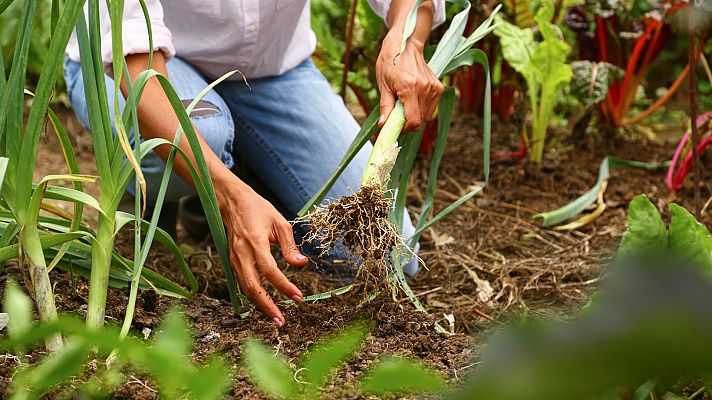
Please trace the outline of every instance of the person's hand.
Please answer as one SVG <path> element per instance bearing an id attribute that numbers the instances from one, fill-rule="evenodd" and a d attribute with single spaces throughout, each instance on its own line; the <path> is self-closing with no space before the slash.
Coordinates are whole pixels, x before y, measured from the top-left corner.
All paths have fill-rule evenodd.
<path id="1" fill-rule="evenodd" d="M 392 29 L 384 40 L 376 65 L 376 77 L 381 96 L 380 101 L 380 112 L 379 127 L 382 127 L 395 105 L 396 98 L 403 103 L 406 120 L 403 133 L 418 130 L 424 122 L 432 120 L 439 100 L 444 90 L 444 86 L 435 76 L 426 63 L 423 53 L 424 45 L 413 37 L 410 37 L 403 52 L 399 54 L 402 36 L 397 33 L 403 29 Z"/>
<path id="2" fill-rule="evenodd" d="M 303 296 L 300 290 L 288 280 L 279 268 L 270 250 L 270 243 L 277 243 L 287 263 L 294 266 L 305 266 L 309 260 L 298 249 L 295 243 L 291 226 L 287 220 L 267 201 L 234 176 L 233 184 L 216 186 L 220 208 L 228 234 L 228 244 L 230 248 L 230 262 L 243 293 L 247 297 L 280 328 L 286 323 L 284 317 L 261 283 L 258 268 L 264 278 L 283 294 L 297 303 L 301 302 Z"/>

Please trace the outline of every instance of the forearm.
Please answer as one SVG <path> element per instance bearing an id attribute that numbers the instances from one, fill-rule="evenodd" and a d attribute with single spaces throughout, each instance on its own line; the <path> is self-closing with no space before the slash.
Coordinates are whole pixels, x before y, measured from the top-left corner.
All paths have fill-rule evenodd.
<path id="1" fill-rule="evenodd" d="M 410 11 L 415 4 L 417 0 L 392 0 L 386 21 L 389 28 L 389 36 L 402 42 L 402 35 L 407 17 Z M 424 1 L 418 9 L 416 26 L 409 40 L 414 41 L 423 46 L 428 37 L 432 27 L 434 12 L 434 6 L 432 0 Z"/>
<path id="2" fill-rule="evenodd" d="M 144 139 L 158 138 L 173 142 L 176 131 L 180 123 L 165 93 L 156 78 L 152 78 L 147 82 L 137 109 L 139 124 L 141 135 Z M 223 164 L 221 160 L 211 149 L 196 129 L 204 157 L 220 201 L 222 188 L 237 184 L 242 184 Z M 132 82 L 148 67 L 148 54 L 133 54 L 126 57 L 127 66 Z M 186 182 L 194 187 L 194 183 L 186 160 L 179 156 L 175 160 L 173 170 Z M 163 52 L 154 52 L 152 68 L 163 75 L 168 76 Z M 190 164 L 196 166 L 194 155 L 184 134 L 178 147 L 188 156 Z M 165 161 L 170 153 L 171 145 L 161 145 L 154 150 Z M 121 84 L 121 89 L 126 97 L 127 91 L 125 80 Z"/>

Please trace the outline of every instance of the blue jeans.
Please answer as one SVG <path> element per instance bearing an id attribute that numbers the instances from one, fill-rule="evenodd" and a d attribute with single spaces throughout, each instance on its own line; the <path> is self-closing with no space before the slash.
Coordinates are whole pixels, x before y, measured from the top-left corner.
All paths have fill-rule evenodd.
<path id="1" fill-rule="evenodd" d="M 342 99 L 331 91 L 330 84 L 308 58 L 296 67 L 282 75 L 251 80 L 248 87 L 242 80 L 224 81 L 206 94 L 200 106 L 191 113 L 191 120 L 207 143 L 229 169 L 238 161 L 239 167 L 246 166 L 264 189 L 259 193 L 269 200 L 289 219 L 294 218 L 298 211 L 325 182 L 336 168 L 359 129 L 359 125 L 344 105 Z M 205 77 L 190 65 L 175 56 L 166 64 L 169 80 L 186 105 L 208 85 Z M 88 114 L 80 63 L 65 59 L 64 75 L 71 104 L 81 123 L 89 130 Z M 326 197 L 335 198 L 352 193 L 360 187 L 361 176 L 372 148 L 368 142 L 341 175 Z M 148 204 L 155 200 L 165 164 L 154 152 L 142 159 L 142 168 L 146 181 Z M 167 202 L 177 202 L 181 197 L 193 195 L 195 191 L 174 173 L 165 196 Z M 404 219 L 404 235 L 408 238 L 415 230 L 408 215 Z M 110 100 L 114 95 L 114 81 L 106 75 L 106 87 Z M 405 268 L 411 276 L 418 270 L 415 260 Z M 113 116 L 113 101 L 109 101 L 110 115 Z M 124 108 L 124 99 L 120 95 L 120 108 Z"/>

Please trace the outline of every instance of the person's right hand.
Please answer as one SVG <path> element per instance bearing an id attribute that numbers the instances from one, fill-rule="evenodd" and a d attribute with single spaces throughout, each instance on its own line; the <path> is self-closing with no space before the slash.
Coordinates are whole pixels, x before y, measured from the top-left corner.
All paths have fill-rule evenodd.
<path id="1" fill-rule="evenodd" d="M 244 294 L 279 327 L 285 324 L 284 317 L 261 284 L 260 276 L 256 269 L 281 292 L 296 302 L 301 301 L 302 294 L 298 288 L 287 279 L 279 269 L 270 251 L 270 243 L 279 243 L 282 253 L 289 264 L 296 266 L 305 266 L 309 260 L 300 253 L 295 244 L 290 224 L 277 212 L 272 205 L 256 193 L 229 170 L 196 130 L 203 155 L 216 190 L 220 211 L 227 230 L 230 249 L 230 263 Z M 147 84 L 138 107 L 140 131 L 144 139 L 160 138 L 172 143 L 174 133 L 180 124 L 165 93 L 156 79 L 152 78 Z M 186 182 L 195 188 L 188 164 L 197 165 L 192 150 L 184 134 L 179 146 L 189 160 L 179 157 L 175 160 L 174 171 Z M 149 53 L 136 53 L 126 57 L 127 67 L 132 80 L 148 68 Z M 163 53 L 157 50 L 153 55 L 153 68 L 167 77 L 167 71 Z M 154 150 L 165 161 L 168 157 L 171 146 L 161 145 Z M 128 85 L 122 80 L 122 92 L 127 95 Z"/>
<path id="2" fill-rule="evenodd" d="M 237 277 L 242 293 L 246 296 L 280 328 L 285 324 L 284 316 L 261 284 L 258 269 L 267 280 L 284 295 L 297 303 L 301 302 L 303 296 L 300 290 L 288 280 L 279 268 L 270 250 L 270 243 L 277 243 L 287 263 L 294 266 L 305 266 L 309 260 L 298 249 L 295 243 L 291 225 L 270 203 L 233 175 L 234 180 L 231 184 L 216 186 L 220 209 L 227 231 L 231 266 Z"/>

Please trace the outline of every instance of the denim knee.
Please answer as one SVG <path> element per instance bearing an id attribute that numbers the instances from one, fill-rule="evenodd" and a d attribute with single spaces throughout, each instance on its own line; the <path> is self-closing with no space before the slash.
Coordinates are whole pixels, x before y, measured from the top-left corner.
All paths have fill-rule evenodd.
<path id="1" fill-rule="evenodd" d="M 228 168 L 232 168 L 233 160 L 231 152 L 234 135 L 234 125 L 229 111 L 226 106 L 219 106 L 202 100 L 199 104 L 200 108 L 196 107 L 190 114 L 192 123 L 214 153 L 218 155 L 223 163 Z M 154 205 L 165 169 L 165 163 L 154 151 L 142 159 L 142 169 L 146 181 L 147 197 L 147 203 Z M 194 195 L 196 191 L 176 174 L 172 173 L 166 192 L 165 201 L 176 202 L 182 197 Z M 133 194 L 134 185 L 129 185 L 128 192 Z M 191 99 L 183 99 L 184 103 L 190 103 Z"/>
<path id="2" fill-rule="evenodd" d="M 234 136 L 234 125 L 229 109 L 217 92 L 210 90 L 190 113 L 191 121 L 213 152 L 219 156 L 226 167 L 231 168 L 233 164 L 232 151 Z M 198 72 L 189 65 L 178 58 L 173 58 L 166 64 L 169 79 L 186 107 L 208 84 Z M 90 129 L 87 106 L 82 77 L 81 65 L 66 58 L 64 65 L 64 76 L 67 86 L 70 102 L 79 120 L 86 129 Z M 154 151 L 142 159 L 141 166 L 147 186 L 147 201 L 149 205 L 154 204 L 166 165 Z M 194 190 L 173 172 L 167 190 L 165 201 L 177 202 L 181 197 L 194 194 Z M 113 80 L 106 75 L 105 81 L 108 98 L 113 99 L 115 93 Z M 113 101 L 108 101 L 112 127 L 115 134 Z M 119 95 L 119 107 L 123 111 L 125 99 Z M 130 183 L 127 189 L 129 193 L 134 194 L 134 184 Z M 133 146 L 133 132 L 129 132 L 129 138 Z"/>

